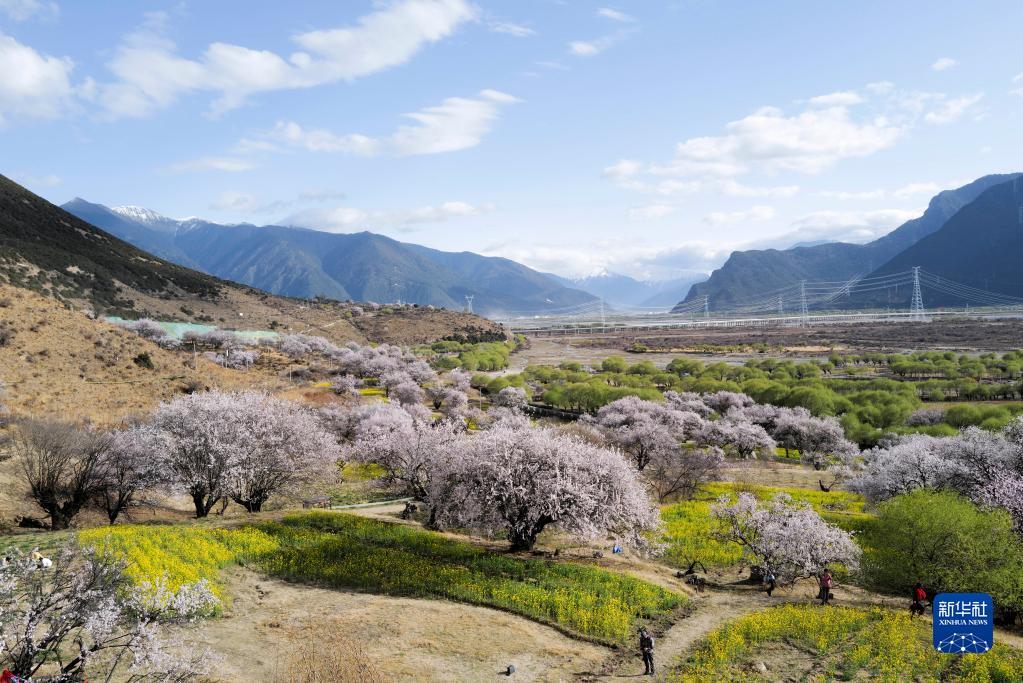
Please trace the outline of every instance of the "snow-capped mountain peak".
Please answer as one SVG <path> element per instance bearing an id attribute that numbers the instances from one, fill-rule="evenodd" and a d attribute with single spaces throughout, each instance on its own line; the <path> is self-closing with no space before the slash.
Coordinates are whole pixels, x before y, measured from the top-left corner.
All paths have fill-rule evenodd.
<path id="1" fill-rule="evenodd" d="M 123 217 L 136 222 L 150 224 L 164 222 L 169 220 L 164 216 L 147 208 L 135 206 L 116 206 L 109 209 L 113 212 Z"/>

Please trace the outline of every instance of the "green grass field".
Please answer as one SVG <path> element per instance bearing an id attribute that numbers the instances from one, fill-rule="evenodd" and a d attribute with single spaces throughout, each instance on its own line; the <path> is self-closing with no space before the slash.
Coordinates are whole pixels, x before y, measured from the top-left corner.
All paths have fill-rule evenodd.
<path id="1" fill-rule="evenodd" d="M 436 533 L 344 514 L 316 512 L 289 516 L 282 523 L 262 525 L 261 530 L 276 539 L 280 548 L 259 560 L 262 567 L 271 574 L 285 579 L 394 595 L 442 598 L 500 608 L 601 642 L 620 643 L 632 635 L 636 621 L 661 618 L 684 603 L 685 598 L 644 581 L 589 566 L 542 560 L 526 560 L 502 555 Z"/>

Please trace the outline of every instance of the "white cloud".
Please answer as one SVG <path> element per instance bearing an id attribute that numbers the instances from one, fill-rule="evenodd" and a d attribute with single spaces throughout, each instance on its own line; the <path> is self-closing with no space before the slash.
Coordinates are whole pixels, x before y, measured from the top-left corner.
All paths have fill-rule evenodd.
<path id="1" fill-rule="evenodd" d="M 771 219 L 776 215 L 776 211 L 772 206 L 755 206 L 747 210 L 743 210 L 730 212 L 713 212 L 704 217 L 703 221 L 713 226 L 719 225 L 746 222 L 762 221 Z"/>
<path id="2" fill-rule="evenodd" d="M 354 229 L 371 229 L 383 231 L 411 232 L 417 230 L 420 225 L 441 223 L 449 220 L 480 215 L 493 210 L 493 205 L 476 205 L 461 201 L 448 201 L 435 205 L 430 205 L 414 209 L 394 211 L 368 210 L 347 206 L 308 209 L 296 212 L 281 220 L 282 224 L 331 232 L 345 232 Z"/>
<path id="3" fill-rule="evenodd" d="M 607 35 L 591 40 L 583 40 L 571 41 L 568 45 L 568 52 L 573 55 L 579 57 L 591 57 L 599 54 L 609 48 L 626 39 L 633 31 L 624 29 L 611 34 Z"/>
<path id="4" fill-rule="evenodd" d="M 353 25 L 335 29 L 309 31 L 292 37 L 301 50 L 284 57 L 272 52 L 219 42 L 210 44 L 199 59 L 178 57 L 176 45 L 165 36 L 166 13 L 151 13 L 142 27 L 125 39 L 108 66 L 117 79 L 98 88 L 98 97 L 111 117 L 143 116 L 174 103 L 183 95 L 195 92 L 214 92 L 213 113 L 221 113 L 241 105 L 253 94 L 281 89 L 302 88 L 353 80 L 405 63 L 427 45 L 448 37 L 461 25 L 475 18 L 478 10 L 466 0 L 403 0 L 381 6 L 377 11 L 362 17 Z"/>
<path id="5" fill-rule="evenodd" d="M 74 93 L 70 80 L 73 64 L 71 60 L 42 54 L 6 35 L 0 33 L 0 125 L 9 119 L 26 117 L 48 119 L 56 117 L 63 113 L 72 101 Z"/>
<path id="6" fill-rule="evenodd" d="M 436 223 L 452 218 L 478 215 L 484 211 L 490 210 L 490 207 L 478 207 L 463 201 L 449 201 L 436 206 L 427 206 L 411 211 L 402 222 L 407 223 Z"/>
<path id="7" fill-rule="evenodd" d="M 42 0 L 0 0 L 0 13 L 6 14 L 10 18 L 15 21 L 23 21 L 33 17 L 51 18 L 55 16 L 59 13 L 59 6 L 54 2 L 50 2 Z"/>
<path id="8" fill-rule="evenodd" d="M 679 175 L 739 175 L 755 167 L 768 171 L 784 170 L 815 174 L 846 158 L 868 156 L 893 145 L 903 132 L 901 127 L 882 117 L 853 120 L 847 108 L 839 107 L 805 111 L 788 117 L 781 109 L 765 107 L 744 118 L 726 125 L 727 132 L 724 136 L 691 138 L 677 145 L 674 162 L 659 168 L 660 172 Z"/>
<path id="9" fill-rule="evenodd" d="M 479 250 L 483 254 L 509 258 L 542 272 L 553 272 L 568 277 L 583 277 L 601 272 L 612 272 L 626 274 L 640 279 L 664 280 L 698 272 L 706 273 L 722 264 L 728 255 L 729 249 L 689 240 L 685 246 L 668 248 L 641 245 L 628 238 L 614 238 L 597 241 L 584 246 L 577 244 L 544 244 L 531 240 L 527 242 L 512 241 L 488 245 Z"/>
<path id="10" fill-rule="evenodd" d="M 516 97 L 494 90 L 482 90 L 476 98 L 453 97 L 445 99 L 441 104 L 403 115 L 416 123 L 399 126 L 391 135 L 380 139 L 358 134 L 338 135 L 326 130 L 305 129 L 295 122 L 280 121 L 274 130 L 264 134 L 268 140 L 319 152 L 337 152 L 366 156 L 373 156 L 384 153 L 402 156 L 433 154 L 463 150 L 476 146 L 491 129 L 502 106 L 518 102 Z M 241 147 L 252 147 L 242 140 Z"/>
<path id="11" fill-rule="evenodd" d="M 801 111 L 789 113 L 777 107 L 765 106 L 742 118 L 728 123 L 722 134 L 688 138 L 677 144 L 673 158 L 669 162 L 648 164 L 629 158 L 604 169 L 604 175 L 621 187 L 666 196 L 694 194 L 709 191 L 748 197 L 790 196 L 799 191 L 797 186 L 759 187 L 737 183 L 736 177 L 757 173 L 772 175 L 788 172 L 817 174 L 845 160 L 870 156 L 894 146 L 906 133 L 922 123 L 940 124 L 952 122 L 967 115 L 980 116 L 974 109 L 984 94 L 951 97 L 943 93 L 899 90 L 889 81 L 869 84 L 859 91 L 839 91 L 809 99 Z M 846 198 L 837 193 L 831 198 Z"/>
<path id="12" fill-rule="evenodd" d="M 835 106 L 849 106 L 859 104 L 865 101 L 863 97 L 857 93 L 852 91 L 842 91 L 814 97 L 809 100 L 810 104 L 814 106 L 828 107 Z"/>
<path id="13" fill-rule="evenodd" d="M 599 8 L 597 11 L 597 16 L 609 19 L 614 21 L 626 23 L 631 23 L 637 20 L 632 16 L 611 8 Z"/>
<path id="14" fill-rule="evenodd" d="M 694 180 L 668 179 L 651 183 L 646 181 L 643 175 L 649 171 L 640 161 L 624 159 L 604 169 L 603 175 L 624 188 L 648 192 L 664 196 L 692 195 L 713 192 L 736 197 L 791 197 L 798 194 L 800 187 L 795 185 L 775 186 L 750 186 L 729 178 L 713 178 Z"/>
<path id="15" fill-rule="evenodd" d="M 169 166 L 168 170 L 179 173 L 202 171 L 242 172 L 251 170 L 255 168 L 255 164 L 248 160 L 231 157 L 203 157 L 197 159 L 176 163 Z"/>
<path id="16" fill-rule="evenodd" d="M 941 57 L 931 64 L 931 69 L 938 72 L 950 69 L 958 65 L 958 60 L 948 57 Z"/>
<path id="17" fill-rule="evenodd" d="M 938 108 L 927 113 L 923 119 L 928 123 L 940 125 L 956 122 L 961 119 L 963 115 L 970 111 L 983 97 L 983 93 L 979 93 L 962 97 L 944 100 Z"/>
<path id="18" fill-rule="evenodd" d="M 652 204 L 645 206 L 632 208 L 629 212 L 629 216 L 630 220 L 637 221 L 654 220 L 662 218 L 675 212 L 675 207 L 664 204 Z"/>
<path id="19" fill-rule="evenodd" d="M 580 56 L 593 56 L 599 54 L 602 48 L 598 46 L 596 42 L 584 41 L 573 41 L 569 43 L 569 50 L 573 55 Z"/>
<path id="20" fill-rule="evenodd" d="M 799 218 L 790 224 L 790 230 L 783 235 L 758 243 L 760 248 L 771 246 L 783 247 L 802 242 L 825 241 L 837 241 L 863 243 L 881 237 L 908 220 L 921 216 L 922 210 L 883 209 L 872 211 L 825 211 L 812 213 Z"/>
<path id="21" fill-rule="evenodd" d="M 932 196 L 938 193 L 941 189 L 938 184 L 931 182 L 917 182 L 910 183 L 896 190 L 892 193 L 895 198 L 902 198 L 920 195 Z"/>
<path id="22" fill-rule="evenodd" d="M 488 27 L 492 32 L 499 33 L 521 38 L 534 36 L 538 33 L 533 29 L 524 25 L 508 22 L 491 22 Z"/>
<path id="23" fill-rule="evenodd" d="M 340 152 L 363 156 L 372 156 L 378 153 L 380 145 L 378 141 L 366 136 L 355 134 L 337 135 L 329 131 L 316 129 L 303 129 L 298 123 L 281 121 L 269 135 L 273 139 L 289 145 L 301 147 L 310 151 L 323 152 Z M 247 140 L 243 140 L 240 144 L 243 148 L 251 146 Z"/>

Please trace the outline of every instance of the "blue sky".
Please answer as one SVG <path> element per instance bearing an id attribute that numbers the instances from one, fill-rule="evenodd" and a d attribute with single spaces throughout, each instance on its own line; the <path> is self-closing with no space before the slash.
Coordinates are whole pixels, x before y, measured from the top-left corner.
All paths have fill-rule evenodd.
<path id="1" fill-rule="evenodd" d="M 652 279 L 715 267 L 736 247 L 780 246 L 823 239 L 870 240 L 922 211 L 931 195 L 988 173 L 1023 169 L 1023 52 L 1019 40 L 1023 3 L 1015 1 L 955 2 L 648 0 L 627 2 L 419 0 L 263 3 L 223 0 L 201 2 L 0 0 L 0 171 L 57 203 L 78 196 L 109 205 L 138 204 L 176 218 L 195 215 L 222 222 L 283 223 L 341 232 L 366 229 L 438 248 L 505 256 L 568 276 L 606 270 Z"/>

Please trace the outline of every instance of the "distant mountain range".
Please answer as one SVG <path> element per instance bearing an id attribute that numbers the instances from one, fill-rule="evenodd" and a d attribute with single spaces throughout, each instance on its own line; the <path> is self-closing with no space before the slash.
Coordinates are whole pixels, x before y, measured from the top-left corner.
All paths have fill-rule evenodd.
<path id="1" fill-rule="evenodd" d="M 788 287 L 802 281 L 838 281 L 883 271 L 893 259 L 940 230 L 952 217 L 991 188 L 1019 178 L 1020 174 L 986 175 L 960 188 L 941 192 L 933 198 L 922 216 L 907 222 L 890 233 L 867 244 L 829 243 L 812 246 L 799 246 L 784 250 L 750 250 L 733 252 L 722 267 L 714 271 L 706 282 L 695 284 L 675 309 L 691 308 L 693 304 L 707 297 L 711 311 L 725 309 L 762 297 L 764 293 Z M 950 249 L 949 258 L 965 249 L 972 248 L 968 240 Z M 922 262 L 911 265 L 927 266 Z"/>
<path id="2" fill-rule="evenodd" d="M 373 233 L 338 234 L 292 227 L 218 224 L 199 219 L 174 220 L 140 207 L 108 207 L 77 198 L 63 206 L 65 210 L 137 246 L 176 263 L 277 294 L 298 297 L 324 296 L 331 299 L 387 302 L 402 301 L 456 309 L 466 307 L 466 297 L 473 297 L 473 311 L 494 317 L 506 313 L 539 313 L 596 303 L 596 296 L 508 259 L 482 256 L 470 252 L 450 253 L 406 243 Z"/>
<path id="3" fill-rule="evenodd" d="M 674 279 L 659 281 L 642 281 L 625 275 L 609 272 L 605 272 L 583 278 L 572 279 L 551 275 L 567 286 L 582 290 L 602 299 L 613 308 L 628 309 L 669 309 L 685 296 L 693 284 L 707 280 L 706 273 L 692 271 Z"/>

